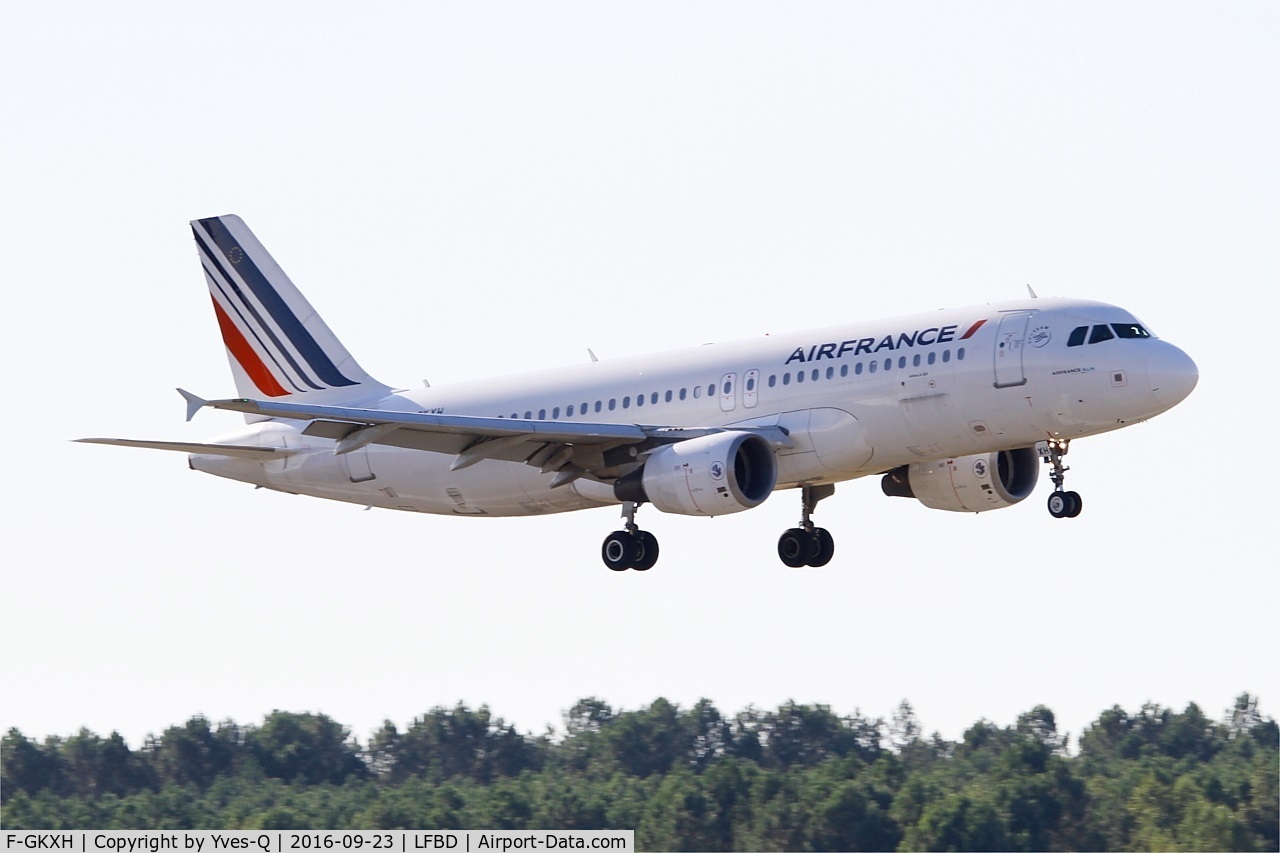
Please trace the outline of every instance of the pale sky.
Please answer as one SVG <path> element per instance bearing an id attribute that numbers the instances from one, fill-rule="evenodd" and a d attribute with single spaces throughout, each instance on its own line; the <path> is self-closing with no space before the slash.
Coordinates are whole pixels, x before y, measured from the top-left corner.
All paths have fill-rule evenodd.
<path id="1" fill-rule="evenodd" d="M 313 3 L 8 3 L 0 14 L 0 249 L 9 299 L 2 351 L 10 369 L 2 431 L 7 452 L 0 725 L 33 736 L 119 730 L 133 745 L 198 713 L 252 725 L 273 709 L 325 712 L 365 739 L 386 718 L 402 727 L 435 705 L 485 704 L 524 731 L 540 731 L 586 695 L 634 709 L 663 696 L 686 707 L 707 696 L 726 714 L 794 699 L 887 718 L 905 697 L 927 729 L 954 739 L 980 717 L 1004 725 L 1043 703 L 1074 738 L 1109 705 L 1200 703 L 1215 718 L 1243 690 L 1260 695 L 1263 713 L 1280 713 L 1270 419 L 1280 239 L 1279 5 L 1272 3 Z M 204 441 L 239 427 L 238 415 L 208 411 L 186 424 L 176 385 L 210 398 L 234 393 L 187 220 L 240 213 L 368 371 L 393 386 L 448 382 L 648 351 L 1026 295 L 1089 297 L 1122 305 L 1198 361 L 1201 383 L 1188 401 L 1152 422 L 1072 444 L 1068 484 L 1085 498 L 1080 519 L 1054 521 L 1045 510 L 1048 476 L 1024 504 L 980 515 L 948 514 L 882 495 L 876 477 L 841 485 L 816 518 L 836 536 L 837 558 L 823 570 L 785 570 L 775 540 L 800 517 L 796 493 L 776 493 L 760 509 L 708 521 L 641 510 L 640 522 L 662 540 L 662 561 L 648 574 L 608 572 L 599 561 L 600 540 L 620 523 L 616 508 L 546 518 L 478 520 L 377 511 L 266 491 L 188 471 L 183 455 L 69 443 L 82 435 Z"/>

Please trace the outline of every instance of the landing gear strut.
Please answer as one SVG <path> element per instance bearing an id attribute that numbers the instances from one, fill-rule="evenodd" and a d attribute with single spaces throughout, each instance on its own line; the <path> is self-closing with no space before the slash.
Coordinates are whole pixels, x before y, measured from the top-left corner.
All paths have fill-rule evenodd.
<path id="1" fill-rule="evenodd" d="M 1067 454 L 1069 447 L 1069 439 L 1052 439 L 1037 444 L 1036 449 L 1043 460 L 1052 466 L 1050 477 L 1054 485 L 1054 491 L 1049 497 L 1047 504 L 1049 513 L 1055 518 L 1073 518 L 1079 515 L 1082 509 L 1082 499 L 1077 492 L 1064 490 L 1065 474 L 1070 468 L 1062 464 L 1062 458 Z"/>
<path id="2" fill-rule="evenodd" d="M 634 519 L 639 504 L 624 501 L 622 513 L 625 520 L 624 530 L 613 532 L 606 537 L 602 546 L 602 559 L 606 566 L 613 571 L 624 571 L 628 569 L 639 571 L 647 571 L 656 564 L 659 554 L 659 546 L 656 537 L 651 533 L 639 529 Z"/>
<path id="3" fill-rule="evenodd" d="M 804 566 L 817 567 L 824 566 L 832 559 L 835 549 L 833 537 L 826 529 L 815 526 L 810 517 L 818 502 L 834 493 L 836 486 L 829 484 L 816 486 L 806 485 L 801 487 L 802 503 L 802 518 L 799 527 L 786 530 L 778 540 L 778 556 L 786 566 L 796 568 Z"/>

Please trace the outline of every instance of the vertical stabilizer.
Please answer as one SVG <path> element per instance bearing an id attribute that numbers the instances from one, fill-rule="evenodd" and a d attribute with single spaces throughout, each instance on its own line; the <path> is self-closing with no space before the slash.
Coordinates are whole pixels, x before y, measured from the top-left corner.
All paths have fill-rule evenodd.
<path id="1" fill-rule="evenodd" d="M 328 404 L 371 402 L 389 394 L 389 387 L 373 379 L 358 364 L 242 220 L 233 214 L 190 222 L 239 395 L 252 399 L 300 400 Z"/>

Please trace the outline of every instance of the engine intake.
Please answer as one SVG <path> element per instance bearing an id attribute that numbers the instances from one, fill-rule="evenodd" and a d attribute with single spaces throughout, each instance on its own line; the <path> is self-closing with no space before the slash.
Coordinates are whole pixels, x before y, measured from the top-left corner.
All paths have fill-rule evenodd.
<path id="1" fill-rule="evenodd" d="M 979 512 L 1007 507 L 1019 502 L 1031 494 L 1038 480 L 1039 458 L 1034 448 L 1017 449 L 929 462 L 918 462 L 897 468 L 885 474 L 882 480 L 882 489 L 886 495 L 913 498 L 930 508 L 960 512 Z"/>
<path id="2" fill-rule="evenodd" d="M 741 432 L 724 432 L 682 441 L 661 447 L 650 454 L 643 467 L 619 479 L 614 488 L 615 495 L 620 501 L 648 502 L 661 511 L 686 515 L 716 516 L 738 512 L 758 506 L 768 497 L 777 482 L 777 465 L 772 446 L 762 436 Z"/>

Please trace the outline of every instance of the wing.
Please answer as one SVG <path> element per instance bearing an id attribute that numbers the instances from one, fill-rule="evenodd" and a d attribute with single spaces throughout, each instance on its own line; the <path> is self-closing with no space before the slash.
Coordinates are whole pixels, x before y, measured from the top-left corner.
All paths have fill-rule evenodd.
<path id="1" fill-rule="evenodd" d="M 280 419 L 310 421 L 303 434 L 336 440 L 335 454 L 346 454 L 370 443 L 450 454 L 455 457 L 450 470 L 459 470 L 486 459 L 523 462 L 555 475 L 551 485 L 557 488 L 583 476 L 608 482 L 635 465 L 639 458 L 658 446 L 725 431 L 758 433 L 779 448 L 792 445 L 785 431 L 777 426 L 684 428 L 656 425 L 547 421 L 449 415 L 239 399 L 205 401 L 184 391 L 191 412 L 200 406 Z"/>
<path id="2" fill-rule="evenodd" d="M 137 447 L 199 454 L 216 455 L 264 460 L 271 457 L 282 457 L 297 452 L 289 449 L 242 445 L 226 445 L 203 443 L 160 441 L 94 437 L 73 440 L 80 443 L 92 443 L 116 446 Z"/>

